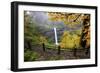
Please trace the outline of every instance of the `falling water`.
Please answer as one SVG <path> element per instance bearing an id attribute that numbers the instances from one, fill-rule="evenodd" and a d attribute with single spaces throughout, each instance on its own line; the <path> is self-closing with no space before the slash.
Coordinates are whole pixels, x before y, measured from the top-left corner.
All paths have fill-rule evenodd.
<path id="1" fill-rule="evenodd" d="M 55 27 L 54 27 L 55 39 L 55 44 L 58 45 L 57 35 L 57 31 Z"/>

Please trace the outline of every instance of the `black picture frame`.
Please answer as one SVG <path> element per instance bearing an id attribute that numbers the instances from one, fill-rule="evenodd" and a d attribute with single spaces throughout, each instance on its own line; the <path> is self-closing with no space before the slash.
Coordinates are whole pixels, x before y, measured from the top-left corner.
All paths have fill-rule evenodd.
<path id="1" fill-rule="evenodd" d="M 30 71 L 39 70 L 43 70 L 58 69 L 73 68 L 89 67 L 93 67 L 97 66 L 97 15 L 98 17 L 97 12 L 97 6 L 89 6 L 79 5 L 75 5 L 61 4 L 56 4 L 42 3 L 27 2 L 21 2 L 13 1 L 15 2 L 11 2 L 11 70 L 16 72 L 17 71 Z M 38 67 L 34 68 L 18 68 L 18 58 L 19 60 L 18 55 L 18 25 L 19 27 L 18 22 L 18 6 L 20 5 L 25 5 L 29 6 L 27 5 L 31 6 L 29 5 L 33 6 L 31 5 L 39 6 L 43 6 L 58 7 L 63 7 L 76 8 L 91 9 L 92 11 L 92 8 L 95 12 L 95 19 L 94 17 L 95 21 L 95 64 L 91 64 L 79 65 L 63 66 L 59 66 L 45 67 L 40 67 L 36 68 Z"/>

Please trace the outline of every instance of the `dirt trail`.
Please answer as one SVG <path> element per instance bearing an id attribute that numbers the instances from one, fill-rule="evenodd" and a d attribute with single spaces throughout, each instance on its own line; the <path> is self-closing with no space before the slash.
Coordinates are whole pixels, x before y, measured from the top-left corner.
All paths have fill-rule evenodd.
<path id="1" fill-rule="evenodd" d="M 87 55 L 85 54 L 86 50 L 82 49 L 77 49 L 76 55 L 75 57 L 73 53 L 75 52 L 72 50 L 67 51 L 69 50 L 61 50 L 61 52 L 58 56 L 57 52 L 58 54 L 58 50 L 54 49 L 46 49 L 45 53 L 41 47 L 36 47 L 32 49 L 32 50 L 36 52 L 41 56 L 36 60 L 39 61 L 52 60 L 63 60 L 76 59 L 85 59 L 90 58 L 90 51 Z"/>

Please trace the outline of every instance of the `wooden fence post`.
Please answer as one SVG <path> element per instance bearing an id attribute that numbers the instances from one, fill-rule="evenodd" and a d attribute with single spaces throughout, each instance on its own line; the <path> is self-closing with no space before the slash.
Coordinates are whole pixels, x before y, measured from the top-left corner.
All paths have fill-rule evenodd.
<path id="1" fill-rule="evenodd" d="M 43 42 L 42 47 L 43 45 L 43 50 L 45 53 L 45 44 Z"/>
<path id="2" fill-rule="evenodd" d="M 60 55 L 61 51 L 61 47 L 59 45 L 58 47 L 58 55 Z"/>
<path id="3" fill-rule="evenodd" d="M 77 51 L 76 50 L 78 49 L 74 48 L 74 53 L 73 54 L 76 58 L 76 53 Z"/>

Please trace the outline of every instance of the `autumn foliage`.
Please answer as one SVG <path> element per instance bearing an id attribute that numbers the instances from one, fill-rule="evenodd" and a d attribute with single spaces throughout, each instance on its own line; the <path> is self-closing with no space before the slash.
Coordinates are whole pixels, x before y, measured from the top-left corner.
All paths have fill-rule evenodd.
<path id="1" fill-rule="evenodd" d="M 60 44 L 61 48 L 77 48 L 81 46 L 84 48 L 88 48 L 90 45 L 90 15 L 89 14 L 75 13 L 67 13 L 61 12 L 63 13 L 59 12 L 48 12 L 49 20 L 54 21 L 60 21 L 64 23 L 64 24 L 70 28 L 75 28 L 77 25 L 82 24 L 83 25 L 82 30 L 79 31 L 82 32 L 78 34 L 80 35 L 76 34 L 71 35 L 70 32 L 66 31 L 67 30 L 64 31 L 62 36 L 61 39 Z"/>

